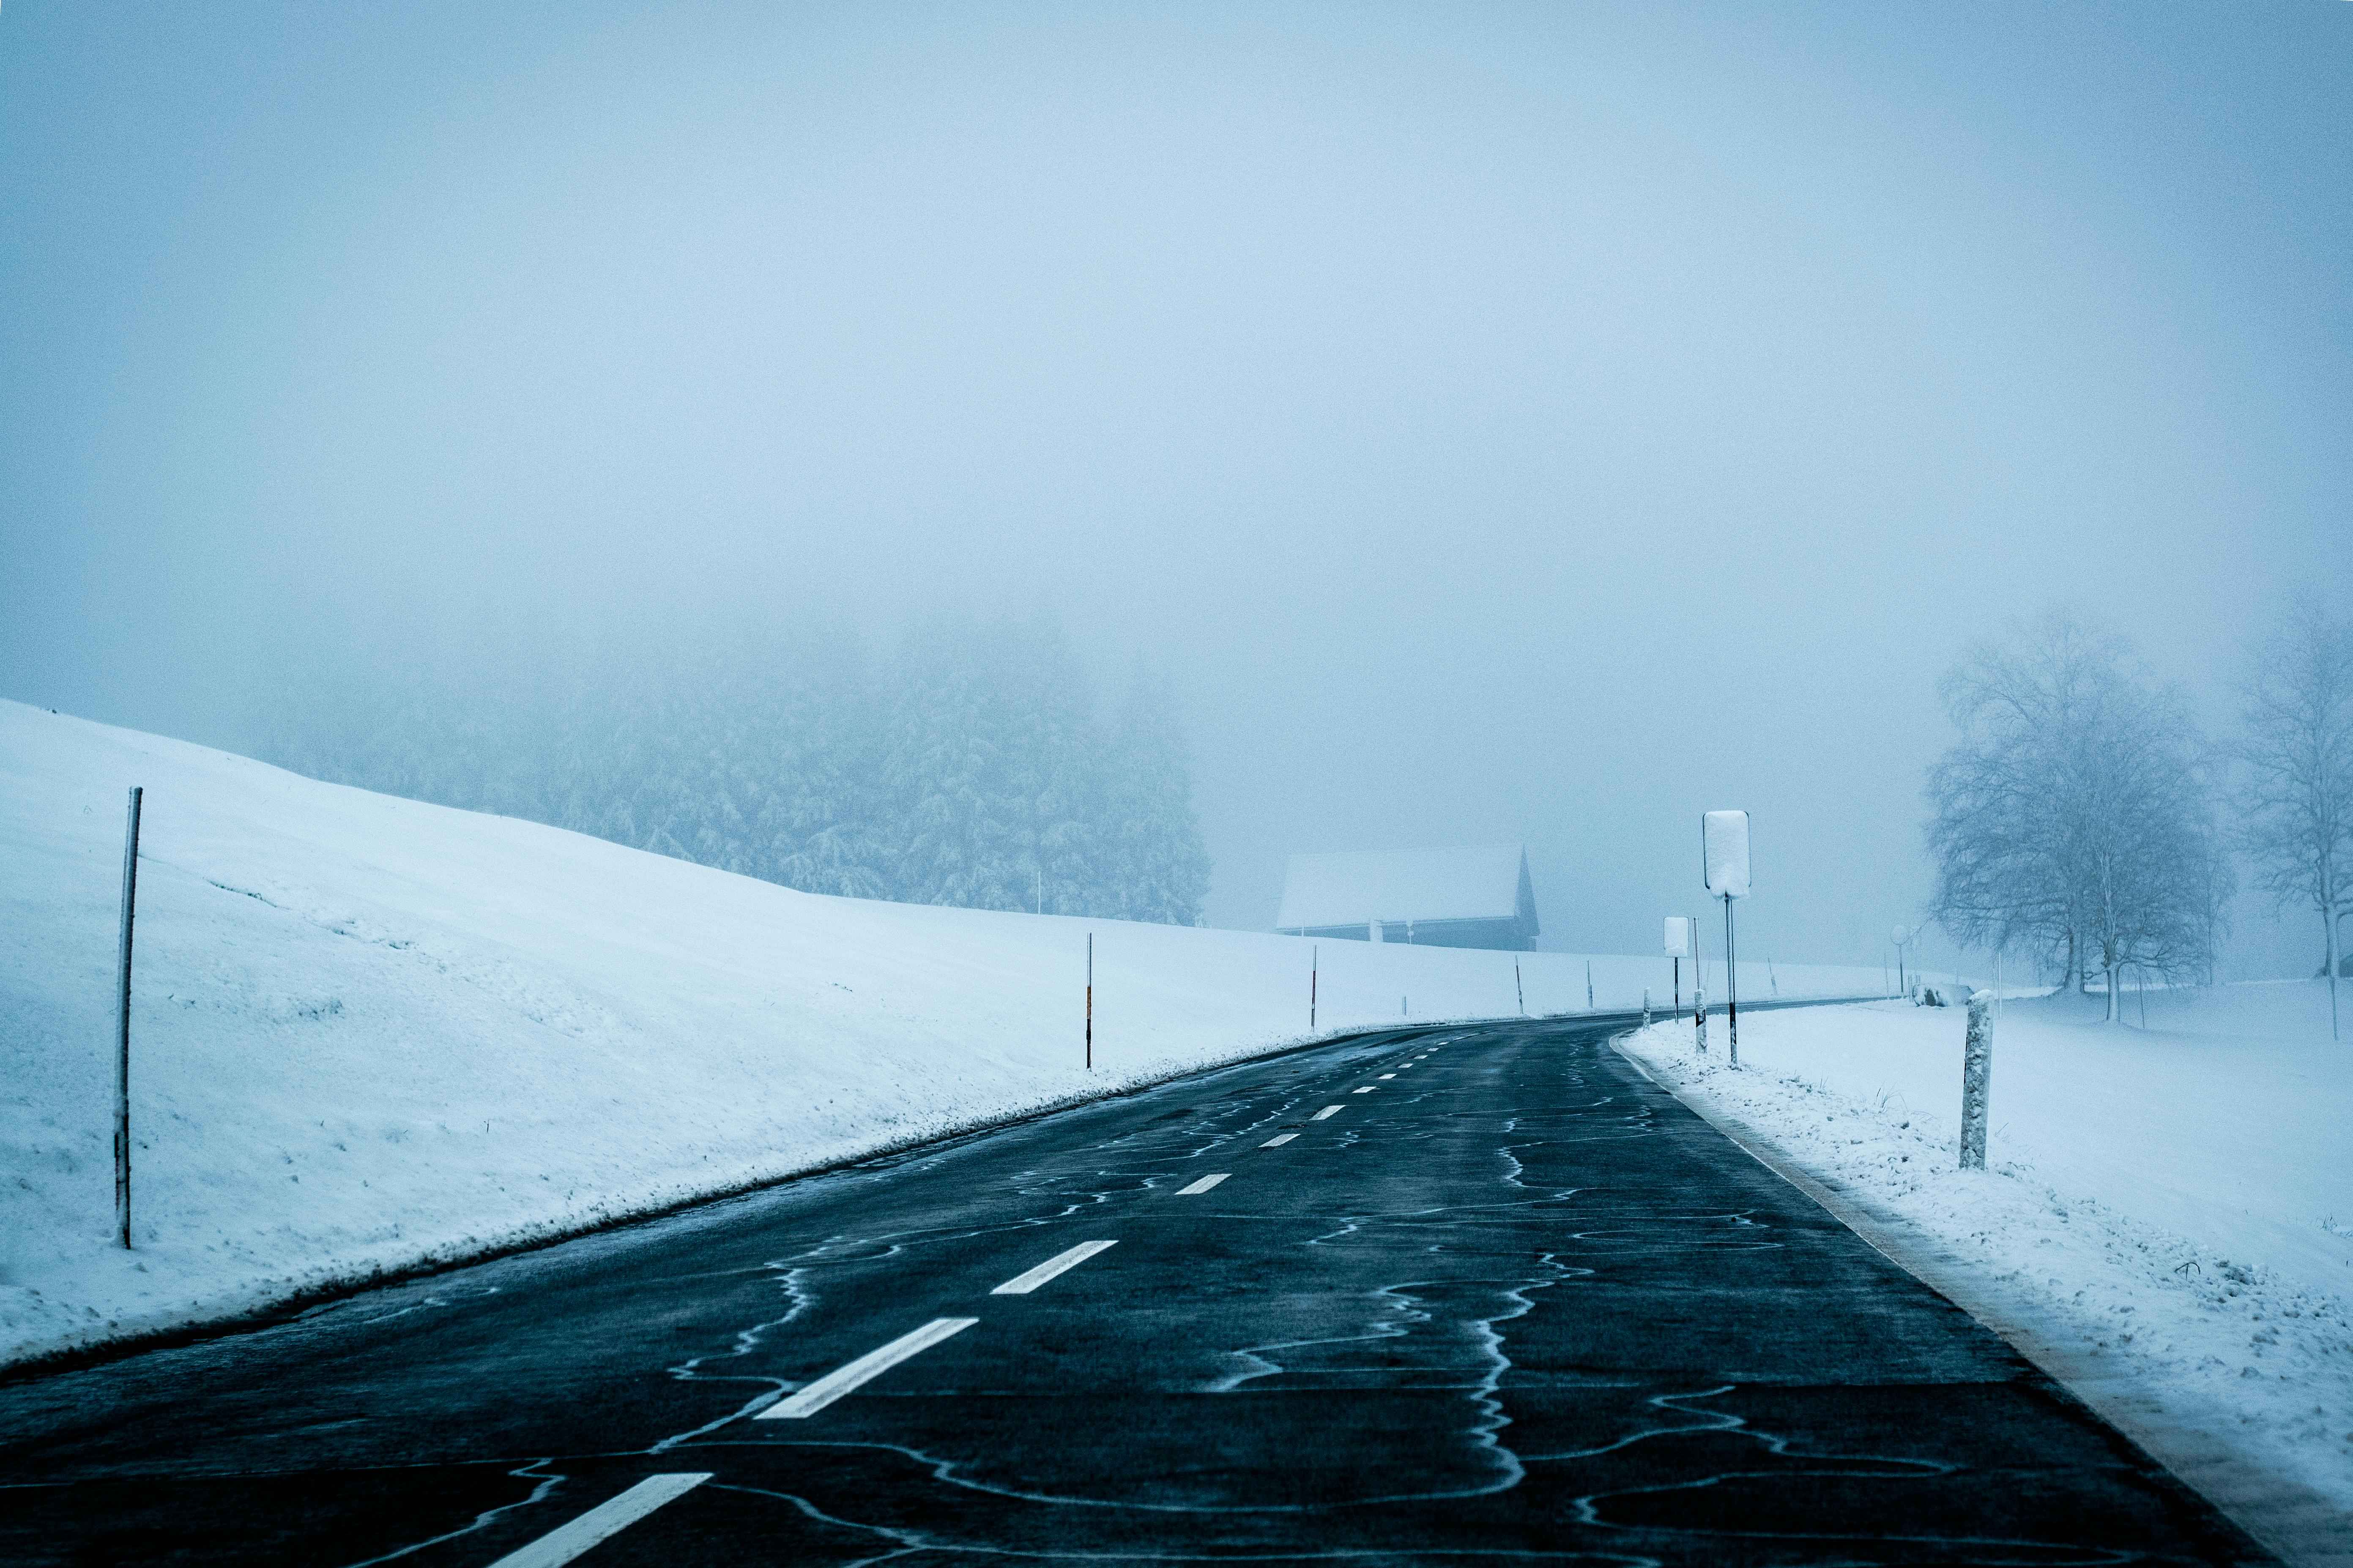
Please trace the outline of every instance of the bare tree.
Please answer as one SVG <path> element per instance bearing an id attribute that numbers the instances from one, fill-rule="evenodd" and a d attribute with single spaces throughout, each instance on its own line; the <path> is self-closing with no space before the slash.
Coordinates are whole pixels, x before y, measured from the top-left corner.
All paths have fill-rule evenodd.
<path id="1" fill-rule="evenodd" d="M 2343 965 L 2338 921 L 2353 911 L 2353 626 L 2327 616 L 2316 603 L 2295 609 L 2256 652 L 2252 677 L 2242 686 L 2243 728 L 2236 751 L 2245 769 L 2238 798 L 2242 819 L 2238 845 L 2253 867 L 2255 883 L 2280 905 L 2303 904 L 2316 910 L 2324 925 L 2324 971 L 2328 978 L 2333 1038 L 2338 1032 L 2337 978 Z"/>
<path id="2" fill-rule="evenodd" d="M 2230 884 L 2211 808 L 2200 742 L 2179 691 L 2153 681 L 2121 639 L 2053 613 L 2003 647 L 1983 646 L 1943 681 L 1942 695 L 1962 739 L 1930 772 L 1930 846 L 1939 867 L 1933 912 L 1957 942 L 2000 950 L 2021 945 L 2079 983 L 2094 967 L 2105 975 L 2109 1019 L 2117 1018 L 2121 976 L 2128 967 L 2178 979 L 2209 970 Z"/>

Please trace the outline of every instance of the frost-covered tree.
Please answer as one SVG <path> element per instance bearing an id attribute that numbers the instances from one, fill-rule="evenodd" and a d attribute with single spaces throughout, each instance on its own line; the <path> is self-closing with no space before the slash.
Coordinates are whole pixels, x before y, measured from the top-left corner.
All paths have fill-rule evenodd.
<path id="1" fill-rule="evenodd" d="M 2180 692 L 2152 680 L 2120 637 L 2089 630 L 2064 615 L 2052 615 L 2005 647 L 1983 646 L 1943 681 L 1943 699 L 1962 739 L 1931 769 L 1929 843 L 1938 868 L 1933 911 L 1949 933 L 1967 945 L 2026 948 L 2075 980 L 2096 969 L 2106 977 L 2109 1019 L 2116 1018 L 2121 975 L 2129 968 L 2179 978 L 2209 970 L 2230 885 L 2201 763 L 2203 749 Z"/>
<path id="2" fill-rule="evenodd" d="M 2295 609 L 2256 651 L 2252 674 L 2242 686 L 2242 729 L 2235 751 L 2243 769 L 2240 791 L 2240 847 L 2253 868 L 2256 884 L 2279 905 L 2301 904 L 2319 913 L 2324 930 L 2324 972 L 2328 977 L 2333 1036 L 2338 1031 L 2337 980 L 2344 966 L 2338 922 L 2353 912 L 2353 625 L 2332 618 L 2315 604 Z"/>
<path id="3" fill-rule="evenodd" d="M 1010 739 L 998 655 L 970 622 L 941 620 L 912 633 L 902 648 L 880 779 L 894 853 L 891 897 L 903 901 L 1001 910 L 1024 908 L 1034 860 L 1006 753 Z"/>
<path id="4" fill-rule="evenodd" d="M 1127 919 L 1181 924 L 1198 923 L 1209 880 L 1210 860 L 1202 844 L 1192 804 L 1188 752 L 1167 680 L 1137 662 L 1109 751 L 1106 790 L 1108 799 L 1107 880 L 1119 900 L 1115 912 Z"/>
<path id="5" fill-rule="evenodd" d="M 782 685 L 782 703 L 761 764 L 775 781 L 760 823 L 774 850 L 769 868 L 759 874 L 798 889 L 843 897 L 881 898 L 890 894 L 892 846 L 877 808 L 883 729 L 877 713 L 880 694 L 854 644 L 837 651 L 818 653 L 801 664 Z"/>
<path id="6" fill-rule="evenodd" d="M 298 772 L 443 804 L 525 817 L 817 893 L 1082 915 L 1191 921 L 1207 868 L 1189 812 L 1189 769 L 1173 720 L 1127 718 L 1108 741 L 1095 721 L 1088 684 L 1067 642 L 1051 624 L 940 619 L 913 629 L 879 675 L 848 631 L 744 621 L 645 632 L 517 665 L 489 635 L 427 667 L 383 657 L 358 659 L 343 678 L 320 680 L 290 705 L 267 753 Z"/>

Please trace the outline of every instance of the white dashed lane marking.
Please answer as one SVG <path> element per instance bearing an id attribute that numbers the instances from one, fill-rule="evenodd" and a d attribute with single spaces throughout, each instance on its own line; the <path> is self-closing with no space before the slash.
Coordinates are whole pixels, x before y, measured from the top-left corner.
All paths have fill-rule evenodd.
<path id="1" fill-rule="evenodd" d="M 1230 1173 L 1215 1173 L 1204 1176 L 1178 1190 L 1175 1195 L 1196 1195 L 1208 1192 L 1228 1178 Z"/>
<path id="2" fill-rule="evenodd" d="M 1272 1148 L 1279 1147 L 1293 1141 L 1299 1135 L 1295 1132 L 1285 1132 L 1261 1144 L 1261 1148 Z"/>
<path id="3" fill-rule="evenodd" d="M 1351 1092 L 1358 1094 L 1374 1091 L 1377 1085 L 1368 1085 L 1356 1089 Z"/>
<path id="4" fill-rule="evenodd" d="M 1326 1106 L 1313 1115 L 1310 1121 L 1320 1121 L 1324 1120 L 1339 1112 L 1344 1107 L 1338 1104 Z"/>
<path id="5" fill-rule="evenodd" d="M 1116 1245 L 1115 1240 L 1103 1239 L 1085 1242 L 1066 1250 L 1001 1284 L 992 1290 L 992 1295 L 1018 1295 L 1030 1293 L 1045 1283 L 1079 1264 Z"/>
<path id="6" fill-rule="evenodd" d="M 711 1472 L 682 1472 L 651 1475 L 614 1498 L 498 1561 L 491 1568 L 554 1568 L 571 1563 L 604 1541 L 711 1478 Z"/>
<path id="7" fill-rule="evenodd" d="M 1382 1080 L 1392 1079 L 1396 1075 L 1395 1071 L 1377 1075 Z"/>
<path id="8" fill-rule="evenodd" d="M 806 1418 L 891 1368 L 979 1321 L 973 1318 L 947 1318 L 937 1320 L 855 1360 L 758 1414 L 755 1419 Z"/>

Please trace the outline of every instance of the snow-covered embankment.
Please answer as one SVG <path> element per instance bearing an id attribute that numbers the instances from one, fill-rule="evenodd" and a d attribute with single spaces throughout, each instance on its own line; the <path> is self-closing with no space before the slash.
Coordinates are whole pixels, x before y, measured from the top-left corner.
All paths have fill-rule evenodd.
<path id="1" fill-rule="evenodd" d="M 1269 935 L 1003 914 L 814 897 L 546 827 L 322 784 L 238 757 L 0 701 L 0 1363 L 257 1308 L 325 1286 L 522 1242 L 1307 1037 L 1308 942 Z M 1325 942 L 1317 1026 L 1324 1034 L 1399 1019 L 1535 1013 L 1586 1007 L 1587 959 L 1502 953 Z M 147 788 L 133 1026 L 136 1250 L 111 1247 L 112 990 L 124 791 Z M 1824 995 L 1873 987 L 1878 972 L 1744 967 L 1744 986 Z M 1625 1007 L 1666 980 L 1663 961 L 1591 960 L 1595 1003 Z M 1082 990 L 1087 934 L 1096 942 L 1095 1071 L 1082 1068 Z"/>

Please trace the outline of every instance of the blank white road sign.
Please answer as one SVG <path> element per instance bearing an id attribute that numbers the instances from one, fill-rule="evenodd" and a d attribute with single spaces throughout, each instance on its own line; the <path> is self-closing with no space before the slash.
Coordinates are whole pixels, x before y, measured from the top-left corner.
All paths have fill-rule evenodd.
<path id="1" fill-rule="evenodd" d="M 1664 955 L 1677 958 L 1691 955 L 1691 921 L 1688 917 L 1670 916 L 1664 920 Z"/>
<path id="2" fill-rule="evenodd" d="M 1703 818 L 1704 861 L 1706 890 L 1714 897 L 1746 898 L 1750 890 L 1749 818 L 1746 810 L 1724 810 L 1705 812 Z"/>

